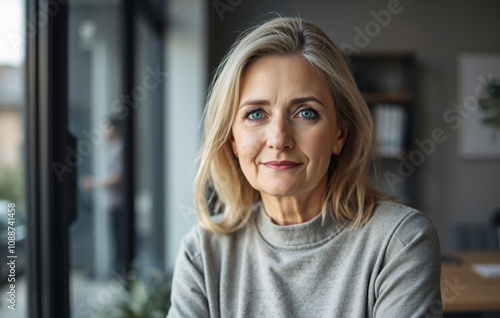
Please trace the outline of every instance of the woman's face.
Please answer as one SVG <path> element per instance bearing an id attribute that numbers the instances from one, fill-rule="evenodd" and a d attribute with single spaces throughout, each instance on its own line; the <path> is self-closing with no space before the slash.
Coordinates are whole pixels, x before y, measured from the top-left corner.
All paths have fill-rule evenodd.
<path id="1" fill-rule="evenodd" d="M 240 97 L 237 114 L 232 126 L 232 136 L 230 140 L 233 151 L 239 160 L 242 171 L 251 185 L 261 193 L 277 197 L 292 196 L 308 196 L 318 191 L 326 191 L 327 172 L 332 154 L 339 154 L 344 144 L 347 134 L 347 130 L 338 126 L 334 102 L 326 78 L 313 69 L 301 55 L 285 56 L 266 56 L 255 61 L 246 69 L 241 78 Z"/>

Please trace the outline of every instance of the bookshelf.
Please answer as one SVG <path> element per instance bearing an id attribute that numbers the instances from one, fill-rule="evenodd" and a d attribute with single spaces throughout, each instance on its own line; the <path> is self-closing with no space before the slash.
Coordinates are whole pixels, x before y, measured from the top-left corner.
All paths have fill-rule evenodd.
<path id="1" fill-rule="evenodd" d="M 374 132 L 376 140 L 375 144 L 376 156 L 371 175 L 372 183 L 383 192 L 398 197 L 405 204 L 414 205 L 416 199 L 415 184 L 415 169 L 411 173 L 406 170 L 408 157 L 411 152 L 414 136 L 414 125 L 412 121 L 416 102 L 416 59 L 413 51 L 372 51 L 350 56 L 350 68 L 358 86 L 374 118 Z"/>

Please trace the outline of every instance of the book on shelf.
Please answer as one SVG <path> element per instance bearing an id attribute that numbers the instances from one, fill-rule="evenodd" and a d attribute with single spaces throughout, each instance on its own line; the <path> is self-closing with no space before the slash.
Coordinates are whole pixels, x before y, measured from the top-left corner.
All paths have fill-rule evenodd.
<path id="1" fill-rule="evenodd" d="M 376 149 L 377 154 L 381 157 L 394 157 L 404 152 L 405 148 L 405 138 L 406 130 L 407 112 L 404 106 L 399 104 L 391 104 L 377 103 L 372 106 L 372 114 L 374 122 Z"/>

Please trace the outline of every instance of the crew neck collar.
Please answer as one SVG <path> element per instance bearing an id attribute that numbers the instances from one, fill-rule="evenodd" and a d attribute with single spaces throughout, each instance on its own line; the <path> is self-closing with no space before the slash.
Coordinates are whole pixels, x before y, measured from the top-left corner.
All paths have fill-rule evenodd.
<path id="1" fill-rule="evenodd" d="M 256 225 L 260 234 L 266 241 L 272 245 L 284 247 L 300 247 L 308 245 L 320 243 L 325 240 L 329 240 L 338 234 L 345 225 L 339 225 L 334 222 L 328 214 L 324 221 L 322 219 L 322 214 L 320 213 L 312 219 L 303 223 L 283 226 L 275 224 L 266 212 L 261 202 L 255 211 L 256 215 Z"/>

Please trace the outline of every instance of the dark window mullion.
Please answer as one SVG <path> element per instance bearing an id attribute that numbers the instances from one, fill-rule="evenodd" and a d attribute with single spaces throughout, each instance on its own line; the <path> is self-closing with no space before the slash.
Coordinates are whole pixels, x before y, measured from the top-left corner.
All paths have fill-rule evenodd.
<path id="1" fill-rule="evenodd" d="M 28 284 L 29 316 L 35 318 L 41 317 L 41 303 L 39 295 L 41 288 L 41 276 L 39 272 L 41 265 L 40 235 L 38 206 L 40 206 L 40 197 L 38 189 L 40 168 L 38 166 L 39 151 L 38 132 L 38 89 L 37 84 L 38 36 L 27 37 L 26 84 L 27 117 L 26 115 L 27 156 L 26 160 L 27 164 L 26 172 L 27 197 L 28 219 L 27 217 L 28 233 L 28 256 L 29 260 L 28 273 Z M 35 17 L 38 10 L 38 4 L 36 0 L 26 0 L 26 21 L 30 21 L 36 24 L 36 20 L 30 20 L 31 17 Z M 26 34 L 31 34 L 32 30 L 31 31 L 27 25 L 26 30 Z"/>
<path id="2" fill-rule="evenodd" d="M 144 19 L 157 34 L 162 35 L 165 28 L 166 22 L 166 15 L 164 5 L 150 0 L 134 0 L 135 4 L 138 9 L 138 12 L 142 13 L 145 19 Z"/>
<path id="3" fill-rule="evenodd" d="M 67 126 L 67 6 L 54 0 L 49 1 L 29 0 L 27 7 L 27 21 L 31 22 L 28 39 L 28 74 L 27 91 L 28 111 L 27 115 L 28 127 L 28 178 L 29 200 L 28 204 L 29 252 L 30 261 L 29 272 L 29 316 L 34 318 L 51 317 L 69 317 L 69 298 L 68 225 L 73 213 L 64 198 L 72 194 L 67 193 L 69 181 L 74 181 L 76 174 L 74 167 L 67 171 L 57 170 L 63 167 L 69 168 L 66 161 L 65 146 L 68 142 Z"/>

